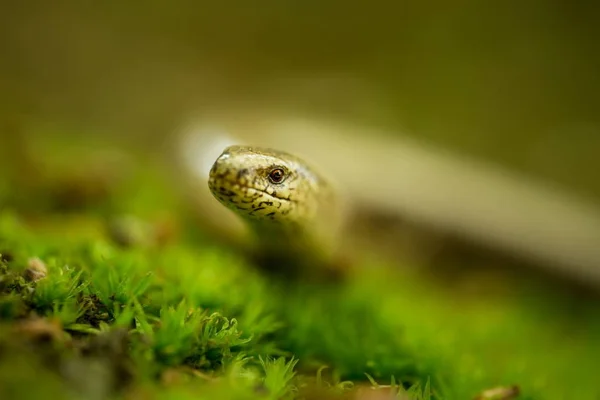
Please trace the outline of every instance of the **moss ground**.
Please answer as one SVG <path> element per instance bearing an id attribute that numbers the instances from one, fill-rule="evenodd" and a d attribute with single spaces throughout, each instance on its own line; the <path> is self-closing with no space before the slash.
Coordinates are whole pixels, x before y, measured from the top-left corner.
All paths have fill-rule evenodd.
<path id="1" fill-rule="evenodd" d="M 1 160 L 0 191 L 0 393 L 1 399 L 73 398 L 182 399 L 233 399 L 352 398 L 382 392 L 398 385 L 397 398 L 424 399 L 471 399 L 485 389 L 518 384 L 522 399 L 599 399 L 600 393 L 596 380 L 600 345 L 600 311 L 596 299 L 581 300 L 558 288 L 513 279 L 483 283 L 473 293 L 445 286 L 401 269 L 391 271 L 378 264 L 366 265 L 342 286 L 282 283 L 260 274 L 233 250 L 211 241 L 210 232 L 203 232 L 181 204 L 158 165 L 141 159 L 129 170 L 127 180 L 116 185 L 72 174 L 86 168 L 29 169 L 7 157 Z M 81 161 L 72 149 L 48 152 L 68 166 Z M 136 217 L 115 224 L 112 219 L 126 213 Z"/>

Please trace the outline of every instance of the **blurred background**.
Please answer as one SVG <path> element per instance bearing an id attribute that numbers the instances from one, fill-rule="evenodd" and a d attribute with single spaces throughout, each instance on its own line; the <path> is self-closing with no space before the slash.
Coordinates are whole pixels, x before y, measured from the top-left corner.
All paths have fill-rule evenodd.
<path id="1" fill-rule="evenodd" d="M 168 3 L 152 1 L 142 4 L 112 1 L 2 2 L 0 10 L 0 144 L 4 171 L 13 170 L 13 182 L 0 184 L 6 203 L 25 205 L 33 195 L 22 195 L 30 163 L 52 156 L 70 172 L 91 176 L 86 166 L 101 143 L 111 143 L 126 154 L 137 153 L 161 164 L 174 181 L 188 173 L 199 186 L 181 191 L 206 191 L 202 173 L 226 143 L 237 142 L 272 145 L 301 154 L 318 164 L 346 189 L 355 203 L 366 215 L 361 223 L 380 229 L 389 216 L 410 222 L 412 229 L 457 237 L 459 259 L 483 243 L 488 260 L 507 255 L 523 263 L 559 267 L 560 275 L 600 284 L 600 182 L 598 178 L 600 141 L 598 24 L 594 2 L 542 1 L 380 2 L 196 2 L 179 0 Z M 111 155 L 96 163 L 113 171 L 110 179 L 126 179 L 122 156 Z M 196 147 L 184 145 L 188 159 L 181 151 L 181 133 L 196 135 Z M 88 192 L 101 191 L 102 185 L 95 180 Z M 55 149 L 77 148 L 68 156 Z"/>

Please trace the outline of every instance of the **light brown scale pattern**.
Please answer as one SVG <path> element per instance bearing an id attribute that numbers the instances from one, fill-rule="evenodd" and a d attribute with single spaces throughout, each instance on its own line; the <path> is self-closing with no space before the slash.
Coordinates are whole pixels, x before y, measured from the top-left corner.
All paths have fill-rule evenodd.
<path id="1" fill-rule="evenodd" d="M 331 260 L 337 243 L 340 218 L 337 199 L 328 183 L 302 160 L 288 153 L 267 148 L 244 146 L 229 146 L 216 160 L 210 172 L 209 181 L 209 188 L 216 199 L 243 219 L 254 233 L 255 248 L 262 256 L 282 264 L 304 267 L 308 264 L 318 264 L 327 263 Z M 283 171 L 284 179 L 277 184 L 268 177 L 275 168 Z"/>

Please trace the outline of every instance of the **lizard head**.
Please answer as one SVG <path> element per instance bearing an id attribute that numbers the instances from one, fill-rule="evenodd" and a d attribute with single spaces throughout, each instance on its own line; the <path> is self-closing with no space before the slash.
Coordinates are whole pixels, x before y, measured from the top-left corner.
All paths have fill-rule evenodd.
<path id="1" fill-rule="evenodd" d="M 209 177 L 209 189 L 217 200 L 244 218 L 257 221 L 298 222 L 311 218 L 318 206 L 317 197 L 323 181 L 301 159 L 284 152 L 260 147 L 238 146 L 231 146 L 226 148 L 213 164 Z"/>

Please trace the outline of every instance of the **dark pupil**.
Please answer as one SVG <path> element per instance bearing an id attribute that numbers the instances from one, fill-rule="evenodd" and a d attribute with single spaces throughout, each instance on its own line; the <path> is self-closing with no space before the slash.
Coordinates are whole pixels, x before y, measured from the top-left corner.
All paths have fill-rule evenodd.
<path id="1" fill-rule="evenodd" d="M 281 181 L 283 177 L 283 171 L 280 169 L 275 169 L 270 173 L 270 177 L 272 180 L 272 181 L 276 183 Z"/>

